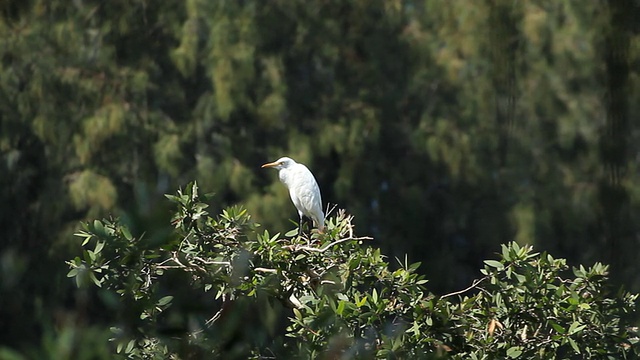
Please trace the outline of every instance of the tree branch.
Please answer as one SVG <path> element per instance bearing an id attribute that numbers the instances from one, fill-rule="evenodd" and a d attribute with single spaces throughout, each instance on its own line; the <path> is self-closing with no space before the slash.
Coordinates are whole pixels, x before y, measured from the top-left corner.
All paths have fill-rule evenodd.
<path id="1" fill-rule="evenodd" d="M 303 250 L 311 252 L 317 252 L 321 253 L 325 252 L 332 247 L 337 244 L 351 240 L 372 240 L 372 238 L 370 237 L 349 237 L 341 239 L 340 239 L 330 243 L 325 246 L 321 248 L 316 248 L 308 246 L 298 246 L 294 245 L 290 246 L 293 250 Z"/>
<path id="2" fill-rule="evenodd" d="M 219 310 L 209 319 L 205 322 L 205 325 L 209 327 L 216 321 L 220 318 L 224 310 L 227 303 L 227 295 L 223 293 L 222 298 L 222 304 Z"/>
<path id="3" fill-rule="evenodd" d="M 479 279 L 475 279 L 470 286 L 462 290 L 461 290 L 446 294 L 440 297 L 442 299 L 453 296 L 457 295 L 462 294 L 476 287 L 482 282 L 490 277 L 490 275 L 487 275 Z"/>
<path id="4" fill-rule="evenodd" d="M 231 266 L 231 263 L 227 261 L 211 261 L 203 259 L 199 257 L 196 256 L 192 258 L 195 260 L 197 260 L 206 265 L 220 265 Z"/>
<path id="5" fill-rule="evenodd" d="M 492 274 L 489 274 L 479 279 L 475 279 L 470 286 L 462 290 L 446 294 L 440 297 L 441 299 L 461 294 L 466 292 L 478 286 L 479 284 L 492 276 Z M 512 264 L 510 264 L 506 266 L 503 269 L 499 271 L 504 271 L 512 266 Z M 481 289 L 479 289 L 483 291 L 485 290 Z"/>

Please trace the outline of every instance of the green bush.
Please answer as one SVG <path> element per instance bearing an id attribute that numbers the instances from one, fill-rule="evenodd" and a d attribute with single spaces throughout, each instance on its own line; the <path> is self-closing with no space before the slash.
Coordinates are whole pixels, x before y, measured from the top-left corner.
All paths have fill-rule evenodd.
<path id="1" fill-rule="evenodd" d="M 207 212 L 208 196 L 201 195 L 195 182 L 175 195 L 166 195 L 178 207 L 171 222 L 175 230 L 163 236 L 146 236 L 144 232 L 136 233 L 121 219 L 95 220 L 77 234 L 83 239 L 83 256 L 69 261 L 69 275 L 81 286 L 95 284 L 103 301 L 114 309 L 113 328 L 114 352 L 122 357 L 135 358 L 353 358 L 553 359 L 582 358 L 610 359 L 635 358 L 639 353 L 637 329 L 631 326 L 637 295 L 624 292 L 612 293 L 607 284 L 607 266 L 600 264 L 587 268 L 580 266 L 569 272 L 566 261 L 515 243 L 503 245 L 499 260 L 486 260 L 481 277 L 464 290 L 444 295 L 431 294 L 426 288 L 427 280 L 416 272 L 420 265 L 399 261 L 391 267 L 379 250 L 367 244 L 370 238 L 355 236 L 351 217 L 342 210 L 334 211 L 328 218 L 325 232 L 298 237 L 296 228 L 284 235 L 261 231 L 242 207 L 233 207 L 212 218 Z"/>

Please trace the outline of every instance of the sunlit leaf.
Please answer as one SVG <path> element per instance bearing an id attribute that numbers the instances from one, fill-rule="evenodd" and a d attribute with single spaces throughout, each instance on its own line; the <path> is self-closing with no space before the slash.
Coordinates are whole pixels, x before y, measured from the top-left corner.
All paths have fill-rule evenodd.
<path id="1" fill-rule="evenodd" d="M 493 267 L 499 270 L 501 270 L 505 267 L 504 266 L 501 262 L 493 260 L 485 260 L 484 263 L 491 267 Z"/>
<path id="2" fill-rule="evenodd" d="M 506 352 L 507 357 L 514 359 L 519 358 L 522 353 L 522 348 L 518 346 L 513 346 L 515 347 L 510 347 Z"/>
<path id="3" fill-rule="evenodd" d="M 168 304 L 173 300 L 173 296 L 165 296 L 158 300 L 157 305 L 160 306 L 164 306 Z"/>

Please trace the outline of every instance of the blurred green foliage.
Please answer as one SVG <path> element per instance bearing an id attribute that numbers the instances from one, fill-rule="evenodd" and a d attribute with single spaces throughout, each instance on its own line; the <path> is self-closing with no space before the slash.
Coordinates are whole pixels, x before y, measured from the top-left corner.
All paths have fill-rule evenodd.
<path id="1" fill-rule="evenodd" d="M 640 186 L 638 180 L 639 135 L 635 119 L 640 101 L 640 6 L 632 0 L 550 2 L 541 0 L 444 1 L 278 0 L 271 1 L 141 0 L 25 0 L 0 3 L 0 295 L 0 324 L 13 330 L 0 335 L 0 347 L 66 349 L 87 342 L 73 342 L 110 322 L 112 297 L 74 289 L 62 261 L 79 252 L 80 242 L 73 235 L 81 222 L 111 216 L 125 223 L 134 238 L 146 234 L 150 247 L 170 237 L 169 210 L 161 195 L 194 180 L 217 197 L 211 213 L 239 203 L 272 233 L 287 231 L 296 212 L 275 175 L 258 170 L 261 163 L 286 155 L 308 165 L 318 179 L 325 201 L 347 209 L 361 233 L 371 235 L 383 254 L 425 264 L 418 271 L 428 277 L 433 293 L 444 293 L 467 286 L 477 275 L 476 271 L 498 246 L 515 240 L 566 258 L 569 264 L 609 262 L 612 282 L 640 291 L 637 250 Z"/>

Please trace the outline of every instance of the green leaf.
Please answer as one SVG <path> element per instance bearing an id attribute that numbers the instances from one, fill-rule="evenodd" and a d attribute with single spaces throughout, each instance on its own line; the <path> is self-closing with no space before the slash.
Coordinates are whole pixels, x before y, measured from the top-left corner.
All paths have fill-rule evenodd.
<path id="1" fill-rule="evenodd" d="M 504 265 L 500 262 L 495 260 L 485 260 L 484 263 L 489 266 L 497 269 L 500 270 L 504 269 Z"/>
<path id="2" fill-rule="evenodd" d="M 91 250 L 86 250 L 85 253 L 88 261 L 89 259 L 91 262 L 95 261 L 96 256 L 94 252 Z"/>
<path id="3" fill-rule="evenodd" d="M 571 346 L 574 350 L 576 353 L 580 354 L 580 350 L 577 344 L 573 338 L 569 337 L 568 340 Z"/>
<path id="4" fill-rule="evenodd" d="M 293 308 L 293 312 L 296 319 L 301 320 L 303 317 L 302 313 L 296 308 Z"/>
<path id="5" fill-rule="evenodd" d="M 159 306 L 163 306 L 168 304 L 172 301 L 173 297 L 174 296 L 166 296 L 158 300 L 157 305 Z"/>
<path id="6" fill-rule="evenodd" d="M 292 237 L 297 236 L 298 232 L 298 229 L 294 229 L 289 231 L 283 236 L 288 237 Z"/>
<path id="7" fill-rule="evenodd" d="M 339 301 L 336 311 L 336 315 L 337 314 L 341 316 L 342 316 L 343 313 L 346 305 L 346 302 L 344 301 Z"/>
<path id="8" fill-rule="evenodd" d="M 79 269 L 78 268 L 74 268 L 72 269 L 67 273 L 67 277 L 72 277 L 77 276 L 77 275 L 79 271 Z"/>
<path id="9" fill-rule="evenodd" d="M 501 245 L 502 256 L 505 261 L 511 261 L 511 258 L 509 252 L 509 248 L 504 244 Z"/>
<path id="10" fill-rule="evenodd" d="M 518 346 L 515 346 L 508 349 L 507 349 L 506 353 L 507 357 L 511 358 L 512 359 L 518 358 L 522 353 L 522 348 Z"/>
<path id="11" fill-rule="evenodd" d="M 91 240 L 92 236 L 91 234 L 90 236 L 86 237 L 85 238 L 83 242 L 82 241 L 82 246 L 84 246 Z"/>
<path id="12" fill-rule="evenodd" d="M 497 306 L 502 307 L 504 306 L 503 299 L 502 300 L 502 295 L 500 292 L 496 292 L 494 296 L 494 301 Z"/>
<path id="13" fill-rule="evenodd" d="M 570 326 L 568 331 L 568 335 L 571 335 L 579 332 L 583 330 L 586 326 L 587 325 L 582 325 L 578 322 L 573 322 Z"/>
<path id="14" fill-rule="evenodd" d="M 104 235 L 105 233 L 104 226 L 102 222 L 98 220 L 94 220 L 93 226 L 95 231 L 97 235 Z"/>
<path id="15" fill-rule="evenodd" d="M 122 226 L 121 229 L 121 231 L 123 235 L 127 240 L 131 241 L 133 237 L 128 228 L 124 226 Z"/>
<path id="16" fill-rule="evenodd" d="M 177 196 L 172 195 L 168 194 L 163 195 L 169 200 L 172 202 L 176 203 L 180 203 L 180 198 Z"/>
<path id="17" fill-rule="evenodd" d="M 566 329 L 561 326 L 557 323 L 553 321 L 550 321 L 550 323 L 554 330 L 561 334 L 565 334 L 566 333 Z"/>
<path id="18" fill-rule="evenodd" d="M 578 308 L 582 310 L 587 310 L 591 309 L 591 306 L 587 303 L 582 303 L 578 305 Z"/>
<path id="19" fill-rule="evenodd" d="M 101 287 L 101 280 L 97 279 L 94 272 L 93 271 L 89 271 L 89 276 L 96 286 Z"/>
<path id="20" fill-rule="evenodd" d="M 100 251 L 104 248 L 105 242 L 99 241 L 97 241 L 96 244 L 95 248 L 93 252 L 96 254 L 100 253 Z"/>
<path id="21" fill-rule="evenodd" d="M 88 242 L 89 242 L 93 235 L 88 233 L 84 231 L 79 231 L 79 232 L 74 234 L 74 236 L 76 236 L 84 238 L 84 239 L 81 246 L 87 245 L 85 244 Z"/>
<path id="22" fill-rule="evenodd" d="M 125 353 L 131 353 L 135 344 L 135 340 L 130 340 L 125 350 Z"/>

